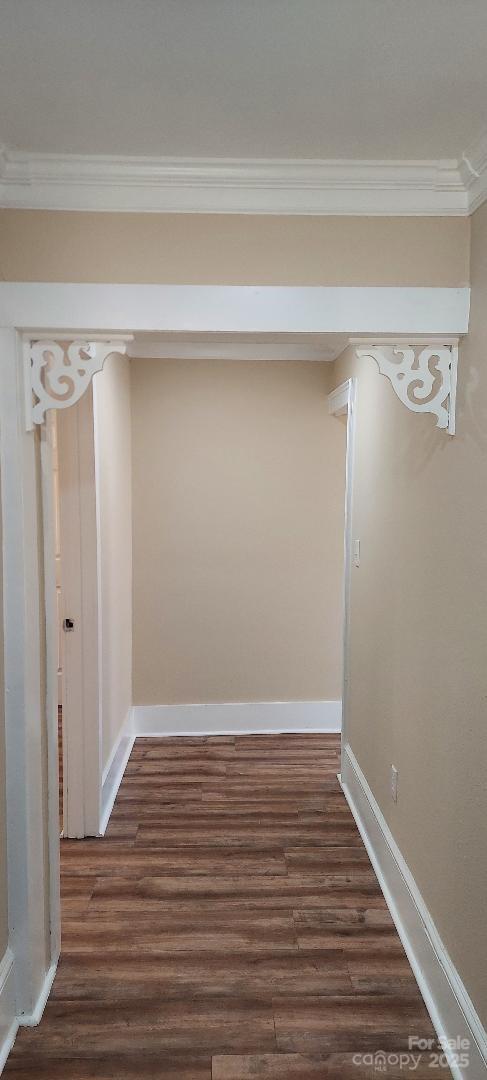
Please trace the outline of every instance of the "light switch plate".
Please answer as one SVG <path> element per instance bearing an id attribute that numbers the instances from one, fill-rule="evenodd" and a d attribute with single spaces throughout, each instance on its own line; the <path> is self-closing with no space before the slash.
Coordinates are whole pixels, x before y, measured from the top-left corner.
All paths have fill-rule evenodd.
<path id="1" fill-rule="evenodd" d="M 352 539 L 351 545 L 352 555 L 354 566 L 358 568 L 360 565 L 360 539 Z"/>
<path id="2" fill-rule="evenodd" d="M 394 802 L 397 802 L 398 794 L 398 772 L 397 768 L 393 765 L 391 765 L 391 795 Z"/>

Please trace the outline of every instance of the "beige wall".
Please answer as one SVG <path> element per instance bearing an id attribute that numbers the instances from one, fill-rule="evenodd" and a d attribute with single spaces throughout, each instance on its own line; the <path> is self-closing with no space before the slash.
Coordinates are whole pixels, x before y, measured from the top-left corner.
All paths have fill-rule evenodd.
<path id="1" fill-rule="evenodd" d="M 487 494 L 487 313 L 487 203 L 474 215 L 472 235 L 472 315 L 469 342 L 461 347 L 457 415 L 458 433 L 453 439 L 435 428 L 434 418 L 410 413 L 399 403 L 388 380 L 379 375 L 373 360 L 353 361 L 349 352 L 336 364 L 336 383 L 354 371 L 358 376 L 357 452 L 354 490 L 353 535 L 361 540 L 361 566 L 352 570 L 350 662 L 350 743 L 417 883 L 444 942 L 483 1020 L 487 1021 L 487 969 L 485 907 L 487 892 Z M 399 769 L 399 799 L 395 806 L 388 791 L 391 762 Z"/>
<path id="2" fill-rule="evenodd" d="M 331 367 L 323 363 L 132 360 L 134 582 L 134 703 L 149 704 L 242 701 L 336 699 L 341 697 L 341 610 L 344 480 L 344 430 L 328 415 L 326 398 Z"/>
<path id="3" fill-rule="evenodd" d="M 3 615 L 3 559 L 0 558 L 0 959 L 2 958 L 8 943 L 8 896 L 7 873 L 6 840 L 6 787 L 5 764 L 5 694 L 4 671 L 4 638 Z M 2 512 L 0 499 L 0 554 L 2 551 Z"/>
<path id="4" fill-rule="evenodd" d="M 22 281 L 149 282 L 179 284 L 350 285 L 460 286 L 469 282 L 469 222 L 468 218 L 308 217 L 225 215 L 179 215 L 0 210 L 0 279 Z"/>
<path id="5" fill-rule="evenodd" d="M 132 536 L 130 364 L 126 357 L 112 356 L 107 359 L 103 371 L 93 382 L 95 429 L 95 454 L 97 478 L 97 498 L 100 530 L 99 557 L 101 599 L 101 640 L 102 746 L 103 766 L 107 764 L 132 703 Z"/>

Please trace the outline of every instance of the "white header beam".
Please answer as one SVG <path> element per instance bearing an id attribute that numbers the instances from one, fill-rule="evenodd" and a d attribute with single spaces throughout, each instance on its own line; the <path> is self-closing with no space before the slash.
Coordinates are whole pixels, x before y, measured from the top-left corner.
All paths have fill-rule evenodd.
<path id="1" fill-rule="evenodd" d="M 0 326 L 57 334 L 65 329 L 72 335 L 87 337 L 98 333 L 168 332 L 281 333 L 336 333 L 378 335 L 462 335 L 468 331 L 470 288 L 198 286 L 110 284 L 0 283 Z"/>

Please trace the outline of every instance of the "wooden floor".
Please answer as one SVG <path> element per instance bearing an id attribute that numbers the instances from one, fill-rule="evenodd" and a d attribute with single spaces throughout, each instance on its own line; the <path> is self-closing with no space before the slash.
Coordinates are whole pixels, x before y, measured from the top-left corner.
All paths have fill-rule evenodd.
<path id="1" fill-rule="evenodd" d="M 377 1077 L 369 1055 L 382 1050 L 390 1055 L 386 1078 L 450 1076 L 450 1072 L 429 1068 L 429 1055 L 411 1072 L 395 1063 L 394 1052 L 408 1050 L 408 1036 L 433 1037 L 433 1030 L 357 830 L 337 781 L 338 737 L 312 735 L 146 740 L 136 741 L 105 839 L 62 842 L 63 956 L 43 1020 L 37 1029 L 22 1029 L 4 1074 L 11 1080 L 248 1080 L 353 1080 Z M 367 1055 L 362 1065 L 353 1063 L 356 1054 Z"/>

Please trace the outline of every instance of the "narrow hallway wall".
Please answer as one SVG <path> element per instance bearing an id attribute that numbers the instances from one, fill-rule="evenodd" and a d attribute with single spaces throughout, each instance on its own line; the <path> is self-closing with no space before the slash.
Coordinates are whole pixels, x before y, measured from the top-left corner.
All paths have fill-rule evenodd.
<path id="1" fill-rule="evenodd" d="M 343 429 L 328 415 L 327 396 L 332 365 L 317 362 L 132 360 L 134 562 L 134 704 L 333 700 L 341 698 L 341 621 L 345 438 Z"/>
<path id="2" fill-rule="evenodd" d="M 487 975 L 485 929 L 485 898 L 487 894 L 487 790 L 484 771 L 487 758 L 487 365 L 487 318 L 485 308 L 487 284 L 487 207 L 487 203 L 472 217 L 472 295 L 471 332 L 460 348 L 456 437 L 436 429 L 434 416 L 413 414 L 402 405 L 371 359 L 356 360 L 350 348 L 335 364 L 335 386 L 354 373 L 358 381 L 356 454 L 352 535 L 361 542 L 361 567 L 352 569 L 351 598 L 349 740 L 352 749 L 421 892 L 442 939 L 485 1025 L 487 1018 Z M 390 792 L 391 763 L 399 769 L 397 805 Z"/>

